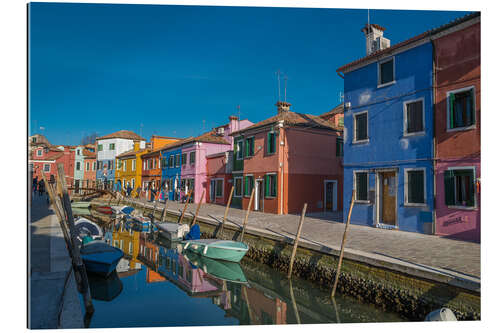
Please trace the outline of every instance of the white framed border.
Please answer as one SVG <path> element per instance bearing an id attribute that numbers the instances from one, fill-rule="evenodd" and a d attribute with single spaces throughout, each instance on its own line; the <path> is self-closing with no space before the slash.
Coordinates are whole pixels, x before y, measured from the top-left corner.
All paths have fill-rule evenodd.
<path id="1" fill-rule="evenodd" d="M 476 129 L 477 120 L 476 99 L 476 90 L 475 85 L 465 87 L 448 91 L 446 93 L 446 127 L 447 125 L 446 132 L 465 131 L 473 129 Z M 465 127 L 450 128 L 450 104 L 449 100 L 450 94 L 455 94 L 472 89 L 473 108 L 474 124 L 469 126 Z"/>
<path id="2" fill-rule="evenodd" d="M 369 143 L 370 136 L 369 129 L 369 121 L 368 110 L 364 110 L 359 112 L 353 113 L 353 133 L 352 144 L 358 144 Z M 367 121 L 366 122 L 367 139 L 359 140 L 356 139 L 357 135 L 357 132 L 356 127 L 357 129 L 356 122 L 357 122 L 356 117 L 363 114 L 366 114 Z"/>
<path id="3" fill-rule="evenodd" d="M 403 102 L 403 136 L 406 137 L 418 136 L 425 135 L 426 130 L 425 117 L 425 99 L 426 98 L 422 97 L 420 98 L 414 99 Z M 414 103 L 419 101 L 422 101 L 422 131 L 410 133 L 407 132 L 407 126 L 408 122 L 407 115 L 407 105 Z"/>
<path id="4" fill-rule="evenodd" d="M 367 175 L 367 194 L 369 197 L 369 191 L 370 175 L 369 170 L 353 170 L 353 188 L 356 192 L 355 198 L 354 199 L 354 203 L 359 204 L 371 204 L 370 200 L 360 200 L 357 199 L 357 194 L 356 175 L 359 173 L 366 173 Z"/>
<path id="5" fill-rule="evenodd" d="M 276 195 L 274 196 L 270 195 L 266 195 L 265 192 L 265 187 L 264 190 L 264 198 L 267 199 L 277 199 L 279 195 L 278 190 L 279 190 L 278 181 L 278 173 L 276 172 L 269 172 L 265 174 L 266 176 L 271 175 L 277 176 L 276 177 Z M 264 182 L 264 187 L 267 185 L 265 181 Z"/>
<path id="6" fill-rule="evenodd" d="M 241 198 L 242 198 L 244 193 L 243 192 L 243 176 L 236 176 L 238 177 L 233 177 L 234 181 L 235 190 L 234 195 L 234 197 Z M 241 181 L 241 190 L 240 195 L 237 195 L 236 187 L 237 181 L 237 179 L 240 179 Z"/>
<path id="7" fill-rule="evenodd" d="M 395 63 L 395 56 L 389 56 L 377 62 L 377 88 L 382 88 L 396 83 Z M 389 82 L 383 84 L 379 83 L 381 82 L 381 65 L 393 60 L 393 80 Z"/>
<path id="8" fill-rule="evenodd" d="M 417 168 L 404 168 L 404 206 L 407 207 L 427 207 L 427 187 L 426 182 L 427 176 L 425 167 L 419 167 Z M 408 171 L 423 171 L 424 176 L 423 180 L 424 192 L 424 202 L 422 203 L 409 203 L 408 200 Z"/>
<path id="9" fill-rule="evenodd" d="M 474 188 L 474 205 L 472 206 L 449 205 L 445 205 L 450 209 L 465 210 L 474 210 L 478 209 L 477 204 L 477 192 Z M 451 171 L 456 170 L 471 170 L 471 168 L 473 172 L 473 176 L 474 184 L 475 186 L 476 178 L 476 167 L 474 166 L 459 166 L 455 167 L 449 167 L 445 170 Z M 454 190 L 455 198 L 455 203 L 456 201 L 456 193 Z M 454 189 L 455 187 L 455 179 L 454 181 Z"/>

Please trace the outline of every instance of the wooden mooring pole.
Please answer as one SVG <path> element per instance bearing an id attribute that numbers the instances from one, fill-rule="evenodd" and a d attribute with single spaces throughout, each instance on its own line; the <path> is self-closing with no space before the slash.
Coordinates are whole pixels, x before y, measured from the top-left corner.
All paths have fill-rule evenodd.
<path id="1" fill-rule="evenodd" d="M 294 261 L 297 249 L 304 220 L 305 215 L 307 208 L 307 203 L 304 204 L 298 227 L 296 236 L 292 253 L 289 266 L 288 275 L 288 279 L 290 279 L 292 274 L 293 266 Z"/>
<path id="2" fill-rule="evenodd" d="M 221 226 L 215 236 L 217 237 L 218 234 L 222 232 L 223 232 L 224 227 L 227 217 L 229 209 L 232 199 L 234 191 L 234 186 L 232 186 L 229 197 L 226 207 L 223 219 Z"/>
<path id="3" fill-rule="evenodd" d="M 352 195 L 351 202 L 349 210 L 348 217 L 345 228 L 341 245 L 341 252 L 340 252 L 336 275 L 333 287 L 331 294 L 332 299 L 335 295 L 336 290 L 340 273 L 343 256 L 345 243 L 348 230 L 348 227 L 350 223 L 351 215 L 353 207 L 355 196 L 355 190 L 353 190 Z"/>
<path id="4" fill-rule="evenodd" d="M 203 190 L 202 195 L 200 199 L 196 210 L 195 215 L 192 222 L 191 221 L 190 227 L 197 223 L 196 222 L 199 212 L 202 202 L 205 192 L 205 190 Z"/>
<path id="5" fill-rule="evenodd" d="M 167 209 L 168 201 L 168 199 L 166 195 L 165 198 L 165 203 L 160 222 L 165 222 Z"/>
<path id="6" fill-rule="evenodd" d="M 185 205 L 181 215 L 178 221 L 178 223 L 182 223 L 183 217 L 184 219 L 185 212 L 187 208 L 187 206 L 189 202 L 191 195 L 193 191 L 191 189 L 188 193 L 188 195 L 186 199 Z"/>
<path id="7" fill-rule="evenodd" d="M 247 223 L 249 214 L 253 200 L 253 199 L 255 192 L 255 187 L 253 187 L 250 198 L 246 213 L 244 222 L 242 227 L 242 231 L 240 237 L 240 242 L 242 242 L 246 228 Z"/>
<path id="8" fill-rule="evenodd" d="M 93 313 L 94 312 L 88 279 L 85 267 L 82 260 L 80 255 L 80 251 L 77 240 L 77 234 L 74 222 L 70 200 L 67 189 L 64 172 L 64 165 L 60 162 L 57 167 L 58 169 L 58 177 L 61 184 L 62 196 L 63 194 L 62 201 L 63 207 L 66 213 L 68 226 L 69 226 L 70 235 L 73 247 L 73 252 L 74 258 L 76 265 L 76 269 L 80 275 L 82 283 L 82 292 L 84 300 L 86 312 L 89 313 Z"/>

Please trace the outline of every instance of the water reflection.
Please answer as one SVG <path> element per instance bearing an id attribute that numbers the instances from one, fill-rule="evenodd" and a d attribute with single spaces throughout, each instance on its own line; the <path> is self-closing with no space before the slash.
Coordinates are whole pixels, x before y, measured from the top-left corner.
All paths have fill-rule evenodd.
<path id="1" fill-rule="evenodd" d="M 159 238 L 153 234 L 118 228 L 119 230 L 107 230 L 106 237 L 111 244 L 123 250 L 125 255 L 117 267 L 117 273 L 111 282 L 90 281 L 96 310 L 91 322 L 90 327 L 186 326 L 203 325 L 238 325 L 358 322 L 400 321 L 400 317 L 394 314 L 385 312 L 373 306 L 360 303 L 350 298 L 339 296 L 334 304 L 329 297 L 329 292 L 320 290 L 314 284 L 298 279 L 288 280 L 286 276 L 267 267 L 245 259 L 240 264 L 217 261 L 188 252 L 184 252 L 178 243 Z M 123 284 L 122 290 L 116 285 L 116 278 Z"/>

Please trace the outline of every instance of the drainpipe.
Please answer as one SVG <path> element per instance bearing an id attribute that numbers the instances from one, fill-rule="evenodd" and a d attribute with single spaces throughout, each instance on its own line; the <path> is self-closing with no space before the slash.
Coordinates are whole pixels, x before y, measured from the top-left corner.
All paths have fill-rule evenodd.
<path id="1" fill-rule="evenodd" d="M 437 154 L 436 145 L 436 59 L 435 40 L 431 38 L 433 70 L 432 75 L 432 95 L 433 101 L 432 105 L 433 115 L 433 156 L 434 154 L 433 163 L 433 211 L 432 230 L 432 234 L 436 234 L 436 162 L 436 152 Z"/>
<path id="2" fill-rule="evenodd" d="M 284 142 L 285 137 L 284 139 L 283 119 L 278 123 L 278 127 L 283 134 L 279 136 L 279 143 L 280 149 L 282 153 L 282 156 L 280 164 L 281 173 L 280 196 L 280 214 L 283 215 L 283 209 L 284 203 L 283 204 L 284 195 L 283 193 L 284 189 L 284 144 L 282 147 L 281 142 L 285 143 Z"/>

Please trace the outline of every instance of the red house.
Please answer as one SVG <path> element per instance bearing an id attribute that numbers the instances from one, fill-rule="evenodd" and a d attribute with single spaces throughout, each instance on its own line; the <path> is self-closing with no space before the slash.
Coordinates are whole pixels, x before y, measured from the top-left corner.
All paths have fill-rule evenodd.
<path id="1" fill-rule="evenodd" d="M 230 192 L 232 185 L 232 170 L 233 152 L 231 151 L 223 152 L 206 156 L 207 166 L 207 181 L 208 189 L 206 192 L 206 198 L 207 202 L 219 204 L 226 204 L 229 199 Z"/>
<path id="2" fill-rule="evenodd" d="M 49 147 L 39 147 L 33 150 L 30 154 L 30 158 L 29 162 L 30 168 L 33 172 L 32 177 L 42 181 L 42 174 L 43 172 L 49 181 L 55 181 L 57 174 L 57 166 L 60 162 L 64 165 L 64 169 L 67 185 L 73 184 L 74 168 L 74 162 L 75 158 L 74 153 L 74 147 L 68 146 L 51 146 Z"/>
<path id="3" fill-rule="evenodd" d="M 435 169 L 436 199 L 435 234 L 456 238 L 480 242 L 480 178 L 481 174 L 480 161 L 481 93 L 480 74 L 480 39 L 481 33 L 479 13 L 475 13 L 460 22 L 438 33 L 433 41 L 435 49 L 435 147 L 436 160 Z"/>

